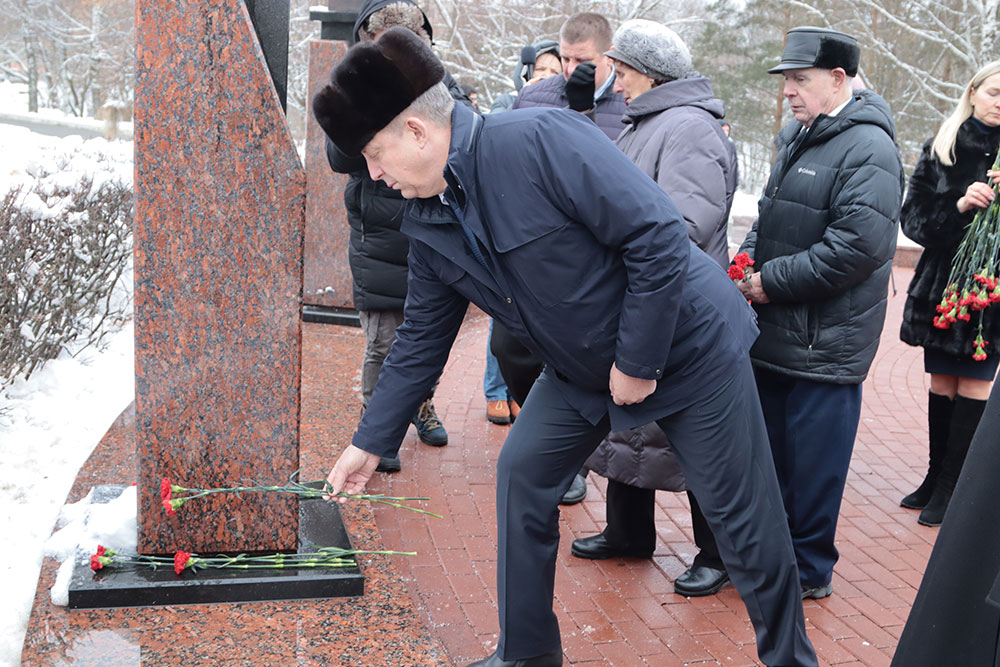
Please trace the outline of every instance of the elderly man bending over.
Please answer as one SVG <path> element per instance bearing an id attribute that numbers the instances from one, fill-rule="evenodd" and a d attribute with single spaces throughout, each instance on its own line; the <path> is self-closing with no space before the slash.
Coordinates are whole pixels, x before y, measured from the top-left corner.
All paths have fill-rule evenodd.
<path id="1" fill-rule="evenodd" d="M 360 492 L 383 456 L 396 453 L 411 416 L 444 365 L 470 301 L 502 323 L 546 362 L 499 456 L 497 478 L 499 642 L 496 653 L 474 665 L 540 667 L 562 665 L 560 633 L 552 604 L 558 540 L 558 503 L 582 463 L 608 431 L 656 421 L 671 440 L 689 484 L 698 497 L 754 624 L 760 657 L 767 665 L 817 665 L 805 628 L 796 565 L 747 354 L 758 332 L 749 306 L 720 267 L 689 242 L 685 223 L 666 195 L 581 114 L 563 110 L 523 110 L 485 118 L 455 104 L 440 82 L 445 72 L 433 53 L 408 30 L 390 29 L 375 42 L 355 45 L 332 72 L 331 81 L 312 101 L 317 120 L 340 149 L 365 156 L 370 174 L 410 198 L 401 230 L 411 238 L 409 291 L 403 321 L 362 422 L 328 477 L 335 491 Z M 552 164 L 575 165 L 574 169 L 552 170 Z"/>

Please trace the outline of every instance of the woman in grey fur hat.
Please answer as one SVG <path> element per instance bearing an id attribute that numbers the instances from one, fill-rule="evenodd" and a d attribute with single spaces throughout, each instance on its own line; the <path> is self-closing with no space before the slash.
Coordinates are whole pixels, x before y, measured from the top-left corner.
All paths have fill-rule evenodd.
<path id="1" fill-rule="evenodd" d="M 655 22 L 638 19 L 625 22 L 614 35 L 613 48 L 604 54 L 613 59 L 616 77 L 613 92 L 622 93 L 628 105 L 624 120 L 627 126 L 615 143 L 669 195 L 687 222 L 690 238 L 723 267 L 728 265 L 727 221 L 736 185 L 736 154 L 718 122 L 724 115 L 724 104 L 714 96 L 709 80 L 691 71 L 691 56 L 685 43 L 673 30 Z M 607 526 L 602 533 L 573 541 L 572 554 L 586 558 L 607 558 L 619 556 L 650 557 L 655 549 L 654 500 L 655 489 L 684 490 L 684 484 L 665 435 L 654 423 L 641 428 L 611 433 L 586 463 L 588 468 L 609 478 L 607 500 Z M 675 580 L 675 592 L 688 596 L 702 596 L 716 593 L 729 579 L 713 535 L 693 496 L 689 491 L 695 540 L 700 550 L 691 567 Z"/>

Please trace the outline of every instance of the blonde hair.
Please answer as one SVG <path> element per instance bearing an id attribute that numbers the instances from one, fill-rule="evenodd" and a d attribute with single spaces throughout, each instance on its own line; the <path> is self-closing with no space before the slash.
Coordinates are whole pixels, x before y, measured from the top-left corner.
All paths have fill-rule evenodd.
<path id="1" fill-rule="evenodd" d="M 981 68 L 972 78 L 959 100 L 956 108 L 952 113 L 942 124 L 934 138 L 932 145 L 933 152 L 944 166 L 953 166 L 955 159 L 954 149 L 959 128 L 973 113 L 973 107 L 971 101 L 971 96 L 986 79 L 995 74 L 1000 73 L 1000 61 L 993 61 Z"/>

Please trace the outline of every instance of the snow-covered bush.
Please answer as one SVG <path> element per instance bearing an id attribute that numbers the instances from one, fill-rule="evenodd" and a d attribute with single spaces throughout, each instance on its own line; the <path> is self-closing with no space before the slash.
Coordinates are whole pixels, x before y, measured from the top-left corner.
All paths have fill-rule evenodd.
<path id="1" fill-rule="evenodd" d="M 131 317 L 131 302 L 114 289 L 129 269 L 132 249 L 133 196 L 130 178 L 119 162 L 103 161 L 78 147 L 74 150 L 39 157 L 26 166 L 18 179 L 0 200 L 0 391 L 17 377 L 27 377 L 46 360 L 58 357 L 64 349 L 74 354 L 91 345 L 99 345 L 106 333 Z"/>

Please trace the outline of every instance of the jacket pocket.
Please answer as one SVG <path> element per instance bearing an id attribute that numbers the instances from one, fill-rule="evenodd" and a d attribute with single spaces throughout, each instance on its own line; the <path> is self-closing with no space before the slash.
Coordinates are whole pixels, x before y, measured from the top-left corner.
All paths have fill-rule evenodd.
<path id="1" fill-rule="evenodd" d="M 549 308 L 566 302 L 579 290 L 587 288 L 588 279 L 600 269 L 598 257 L 592 257 L 593 261 L 586 261 L 587 255 L 593 255 L 591 238 L 589 246 L 583 237 L 590 234 L 586 227 L 563 221 L 562 225 L 532 230 L 528 233 L 508 237 L 504 248 L 497 240 L 497 248 L 504 256 L 506 265 L 510 268 L 527 291 L 544 307 Z M 581 266 L 586 266 L 588 271 L 581 271 Z"/>

